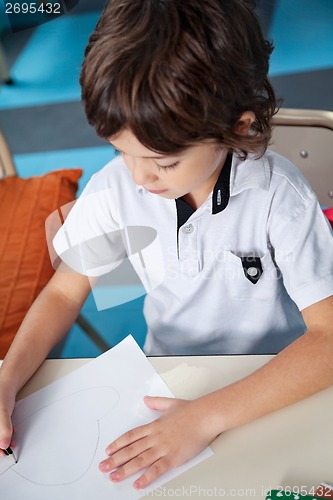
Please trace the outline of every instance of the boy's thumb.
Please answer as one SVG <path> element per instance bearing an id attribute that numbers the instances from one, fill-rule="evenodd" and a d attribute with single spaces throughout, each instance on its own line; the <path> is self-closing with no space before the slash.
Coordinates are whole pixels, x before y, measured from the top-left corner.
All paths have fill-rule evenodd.
<path id="1" fill-rule="evenodd" d="M 0 449 L 6 450 L 6 449 L 10 447 L 11 440 L 11 436 L 8 438 L 7 438 L 3 435 L 1 435 L 0 438 Z"/>
<path id="2" fill-rule="evenodd" d="M 13 431 L 10 420 L 7 413 L 4 412 L 0 410 L 0 449 L 7 449 L 10 445 Z"/>
<path id="3" fill-rule="evenodd" d="M 159 397 L 145 396 L 144 399 L 145 404 L 151 409 L 156 410 L 162 411 L 163 412 L 167 410 L 176 403 L 177 400 L 173 398 Z"/>

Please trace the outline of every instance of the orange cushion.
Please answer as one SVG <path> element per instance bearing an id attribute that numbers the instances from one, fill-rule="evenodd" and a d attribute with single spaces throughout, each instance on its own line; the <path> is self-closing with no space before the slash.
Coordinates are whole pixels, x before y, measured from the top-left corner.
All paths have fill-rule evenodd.
<path id="1" fill-rule="evenodd" d="M 48 216 L 59 207 L 75 199 L 79 179 L 82 174 L 81 168 L 71 170 L 61 170 L 49 173 L 43 176 L 24 179 L 17 177 L 9 177 L 0 180 L 0 359 L 4 357 L 24 317 L 35 298 L 50 279 L 54 271 L 51 264 L 47 248 L 45 233 L 45 221 Z"/>

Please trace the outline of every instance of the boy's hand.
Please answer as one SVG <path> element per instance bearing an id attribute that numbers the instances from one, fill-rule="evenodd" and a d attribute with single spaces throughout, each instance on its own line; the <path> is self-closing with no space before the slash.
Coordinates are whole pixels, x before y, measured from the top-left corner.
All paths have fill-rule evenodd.
<path id="1" fill-rule="evenodd" d="M 146 405 L 150 408 L 165 412 L 160 418 L 150 423 L 127 432 L 108 446 L 106 452 L 110 457 L 100 463 L 100 470 L 104 472 L 110 472 L 110 479 L 116 483 L 145 468 L 147 469 L 134 483 L 135 489 L 141 489 L 146 487 L 169 469 L 179 466 L 195 456 L 210 444 L 216 436 L 209 424 L 207 408 L 200 400 L 188 401 L 170 398 L 150 397 L 146 396 L 144 400 Z"/>
<path id="2" fill-rule="evenodd" d="M 3 394 L 0 388 L 0 456 L 6 456 L 2 450 L 15 445 L 14 441 L 12 439 L 13 429 L 11 421 L 11 415 L 14 408 L 15 402 L 15 397 L 7 397 Z"/>

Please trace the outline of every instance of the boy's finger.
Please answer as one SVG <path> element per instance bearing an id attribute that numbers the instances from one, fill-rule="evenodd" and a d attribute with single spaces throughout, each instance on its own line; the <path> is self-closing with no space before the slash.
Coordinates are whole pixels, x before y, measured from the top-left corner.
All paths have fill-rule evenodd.
<path id="1" fill-rule="evenodd" d="M 123 480 L 149 466 L 157 460 L 158 451 L 151 449 L 150 450 L 146 450 L 138 455 L 110 474 L 110 479 L 114 482 L 118 482 Z"/>
<path id="2" fill-rule="evenodd" d="M 140 440 L 130 445 L 121 449 L 110 457 L 100 462 L 99 467 L 102 472 L 106 472 L 120 467 L 136 457 L 146 451 L 146 446 L 144 440 Z"/>
<path id="3" fill-rule="evenodd" d="M 7 412 L 6 412 L 2 409 L 0 409 L 0 449 L 6 449 L 10 446 L 13 432 L 13 430 L 10 419 Z"/>
<path id="4" fill-rule="evenodd" d="M 170 467 L 170 465 L 165 457 L 158 460 L 149 467 L 142 476 L 139 477 L 133 484 L 134 488 L 139 489 L 144 489 L 155 480 L 167 471 Z"/>
<path id="5" fill-rule="evenodd" d="M 14 440 L 12 439 L 10 443 L 11 444 L 7 446 L 5 445 L 0 445 L 0 456 L 7 456 L 7 455 L 3 450 L 7 449 L 9 447 L 11 448 L 15 448 L 16 444 Z"/>
<path id="6" fill-rule="evenodd" d="M 175 398 L 159 397 L 145 396 L 144 399 L 145 404 L 151 409 L 162 411 L 162 412 L 167 410 L 176 403 L 177 400 Z"/>
<path id="7" fill-rule="evenodd" d="M 4 450 L 10 447 L 11 443 L 11 435 L 10 437 L 6 439 L 7 438 L 3 438 L 0 442 L 0 449 Z"/>
<path id="8" fill-rule="evenodd" d="M 128 431 L 117 439 L 106 448 L 106 455 L 112 455 L 121 449 L 141 439 L 147 435 L 147 429 L 148 425 L 144 425 Z"/>

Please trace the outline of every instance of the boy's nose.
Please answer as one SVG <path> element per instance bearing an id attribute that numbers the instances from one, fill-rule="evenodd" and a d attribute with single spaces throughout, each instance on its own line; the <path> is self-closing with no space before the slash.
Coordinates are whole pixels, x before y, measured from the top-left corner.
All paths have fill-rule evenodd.
<path id="1" fill-rule="evenodd" d="M 138 185 L 142 185 L 151 183 L 157 180 L 158 176 L 153 172 L 153 167 L 149 165 L 147 161 L 144 160 L 140 161 L 136 160 L 131 162 L 130 169 L 133 181 Z"/>

